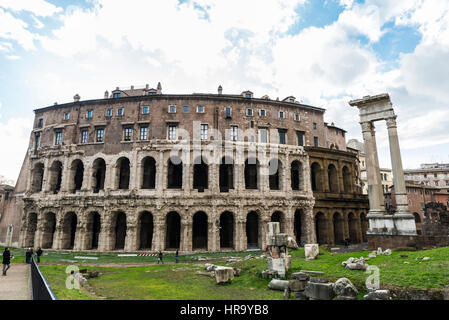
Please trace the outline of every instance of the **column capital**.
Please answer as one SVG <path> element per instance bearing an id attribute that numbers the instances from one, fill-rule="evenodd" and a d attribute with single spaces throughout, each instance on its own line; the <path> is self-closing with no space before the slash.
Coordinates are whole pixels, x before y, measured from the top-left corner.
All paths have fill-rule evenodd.
<path id="1" fill-rule="evenodd" d="M 388 129 L 393 128 L 397 128 L 397 124 L 396 120 L 397 116 L 394 116 L 392 117 L 384 119 L 386 120 L 387 127 Z"/>
<path id="2" fill-rule="evenodd" d="M 365 122 L 360 122 L 362 129 L 362 131 L 363 133 L 368 132 L 370 133 L 374 131 L 375 127 L 373 122 L 369 121 Z"/>

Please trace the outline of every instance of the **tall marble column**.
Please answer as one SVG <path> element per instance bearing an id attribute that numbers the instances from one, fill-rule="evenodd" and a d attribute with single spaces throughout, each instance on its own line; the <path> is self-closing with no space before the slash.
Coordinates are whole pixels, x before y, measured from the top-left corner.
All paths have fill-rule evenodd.
<path id="1" fill-rule="evenodd" d="M 380 170 L 379 166 L 376 142 L 375 136 L 375 132 L 374 123 L 370 122 L 363 122 L 361 123 L 364 141 L 365 143 L 366 165 L 367 172 L 368 188 L 368 192 L 370 207 L 370 214 L 386 214 L 385 209 L 383 197 L 382 186 L 380 179 Z"/>

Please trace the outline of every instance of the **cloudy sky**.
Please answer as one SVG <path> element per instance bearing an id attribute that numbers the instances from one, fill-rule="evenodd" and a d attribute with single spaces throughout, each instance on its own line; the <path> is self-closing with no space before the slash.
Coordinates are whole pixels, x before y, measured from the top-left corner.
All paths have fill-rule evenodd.
<path id="1" fill-rule="evenodd" d="M 26 151 L 33 121 L 33 109 L 71 101 L 77 92 L 83 99 L 102 98 L 104 91 L 124 86 L 162 83 L 164 93 L 216 92 L 218 85 L 223 85 L 224 93 L 235 94 L 250 89 L 258 97 L 268 94 L 272 98 L 294 95 L 303 102 L 327 109 L 325 120 L 348 130 L 348 138 L 362 138 L 357 110 L 347 105 L 350 99 L 387 92 L 391 95 L 398 117 L 399 131 L 404 167 L 414 168 L 425 162 L 449 162 L 449 1 L 445 0 L 325 0 L 130 0 L 124 1 L 102 0 L 0 0 L 0 175 L 16 180 Z M 386 126 L 379 122 L 377 135 L 381 166 L 390 168 Z"/>

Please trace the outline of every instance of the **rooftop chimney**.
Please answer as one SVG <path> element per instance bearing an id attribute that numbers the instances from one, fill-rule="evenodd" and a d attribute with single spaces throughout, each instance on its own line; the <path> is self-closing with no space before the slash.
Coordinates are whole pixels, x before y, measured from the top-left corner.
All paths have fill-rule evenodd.
<path id="1" fill-rule="evenodd" d="M 162 87 L 160 82 L 158 82 L 157 89 L 157 94 L 162 94 Z"/>
<path id="2" fill-rule="evenodd" d="M 134 90 L 134 86 L 132 84 L 131 86 L 131 90 Z"/>
<path id="3" fill-rule="evenodd" d="M 72 98 L 74 98 L 74 102 L 79 102 L 80 101 L 80 97 L 79 94 L 77 94 Z"/>
<path id="4" fill-rule="evenodd" d="M 108 99 L 109 98 L 109 94 L 107 89 L 104 94 L 104 99 Z"/>
<path id="5" fill-rule="evenodd" d="M 218 95 L 222 95 L 222 93 L 223 89 L 221 85 L 219 85 L 218 90 Z"/>
<path id="6" fill-rule="evenodd" d="M 145 89 L 148 90 L 149 88 L 149 84 L 146 84 Z"/>

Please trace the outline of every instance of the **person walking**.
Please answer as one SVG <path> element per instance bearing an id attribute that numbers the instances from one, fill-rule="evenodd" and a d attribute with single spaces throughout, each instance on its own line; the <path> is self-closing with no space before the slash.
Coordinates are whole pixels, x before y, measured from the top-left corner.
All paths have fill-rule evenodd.
<path id="1" fill-rule="evenodd" d="M 29 264 L 30 264 L 31 256 L 31 251 L 29 247 L 26 251 L 26 263 Z"/>
<path id="2" fill-rule="evenodd" d="M 175 258 L 176 264 L 178 263 L 179 249 L 177 249 L 175 254 Z"/>
<path id="3" fill-rule="evenodd" d="M 163 264 L 163 254 L 161 250 L 160 249 L 158 256 L 158 264 L 161 263 Z"/>
<path id="4" fill-rule="evenodd" d="M 10 263 L 11 257 L 10 251 L 8 247 L 6 247 L 3 253 L 3 262 L 2 260 L 3 266 L 3 276 L 6 276 L 7 271 L 10 267 Z"/>
<path id="5" fill-rule="evenodd" d="M 40 263 L 40 256 L 41 256 L 43 252 L 41 248 L 40 247 L 36 250 L 37 262 L 38 263 Z"/>

